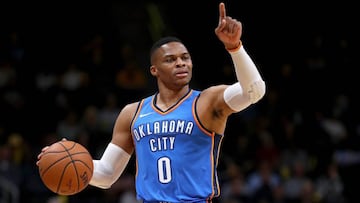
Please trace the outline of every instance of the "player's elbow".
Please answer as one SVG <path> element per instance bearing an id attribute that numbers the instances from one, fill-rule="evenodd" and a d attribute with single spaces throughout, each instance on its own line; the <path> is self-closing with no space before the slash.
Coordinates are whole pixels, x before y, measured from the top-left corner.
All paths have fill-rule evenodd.
<path id="1" fill-rule="evenodd" d="M 250 84 L 250 88 L 248 92 L 250 96 L 250 100 L 252 104 L 257 103 L 260 99 L 264 97 L 266 90 L 266 86 L 264 81 L 262 80 L 261 80 L 254 82 L 251 86 Z"/>

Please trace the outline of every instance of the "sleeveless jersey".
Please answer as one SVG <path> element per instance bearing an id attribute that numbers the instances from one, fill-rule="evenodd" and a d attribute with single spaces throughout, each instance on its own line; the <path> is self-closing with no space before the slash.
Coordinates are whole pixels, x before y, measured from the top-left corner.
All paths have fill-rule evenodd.
<path id="1" fill-rule="evenodd" d="M 156 94 L 141 100 L 131 127 L 133 139 L 135 147 L 136 161 L 136 174 L 135 179 L 137 197 L 145 202 L 205 202 L 215 197 L 219 196 L 220 191 L 217 174 L 217 166 L 220 147 L 223 136 L 207 130 L 202 126 L 197 117 L 195 108 L 196 100 L 200 92 L 195 90 L 190 90 L 187 94 L 174 105 L 166 111 L 162 111 L 156 107 Z"/>

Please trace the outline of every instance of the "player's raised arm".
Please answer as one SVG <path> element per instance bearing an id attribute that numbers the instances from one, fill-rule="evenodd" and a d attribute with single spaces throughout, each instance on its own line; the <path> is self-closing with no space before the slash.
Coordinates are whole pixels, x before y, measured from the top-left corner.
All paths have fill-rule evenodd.
<path id="1" fill-rule="evenodd" d="M 240 111 L 244 109 L 250 105 L 257 102 L 264 96 L 265 92 L 265 83 L 262 78 L 256 66 L 251 58 L 247 53 L 244 48 L 241 40 L 242 32 L 242 26 L 241 22 L 231 17 L 226 15 L 225 5 L 222 1 L 219 5 L 219 21 L 218 25 L 215 29 L 215 33 L 220 41 L 222 42 L 227 50 L 231 55 L 235 70 L 236 75 L 238 82 L 226 88 L 224 92 L 224 100 L 230 108 L 236 111 Z"/>

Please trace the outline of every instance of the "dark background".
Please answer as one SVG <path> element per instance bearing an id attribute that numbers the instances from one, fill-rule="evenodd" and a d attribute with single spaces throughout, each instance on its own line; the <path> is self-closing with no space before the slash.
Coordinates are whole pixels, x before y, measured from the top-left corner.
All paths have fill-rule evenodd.
<path id="1" fill-rule="evenodd" d="M 1 87 L 0 120 L 1 143 L 5 146 L 13 133 L 20 133 L 31 149 L 25 167 L 33 167 L 37 154 L 44 145 L 49 134 L 55 133 L 59 123 L 69 111 L 75 109 L 80 116 L 86 105 L 94 104 L 100 108 L 105 105 L 104 99 L 109 92 L 114 92 L 118 99 L 117 107 L 121 108 L 126 103 L 140 99 L 143 95 L 150 94 L 156 89 L 153 82 L 149 77 L 149 85 L 142 89 L 133 91 L 117 87 L 112 78 L 125 62 L 121 57 L 121 47 L 128 44 L 135 50 L 139 67 L 148 70 L 148 50 L 157 37 L 170 34 L 180 37 L 191 52 L 194 64 L 193 87 L 201 89 L 220 83 L 232 83 L 235 79 L 234 74 L 226 72 L 225 66 L 231 65 L 230 57 L 214 34 L 214 30 L 218 22 L 218 1 L 142 1 L 60 2 L 4 1 L 0 3 L 0 61 L 2 65 L 10 63 L 16 72 L 16 82 Z M 284 149 L 282 138 L 276 137 L 276 132 L 282 131 L 283 116 L 295 123 L 297 114 L 303 119 L 297 127 L 299 147 L 316 157 L 319 163 L 326 164 L 338 149 L 359 151 L 359 125 L 357 88 L 358 88 L 358 12 L 353 4 L 345 1 L 327 2 L 314 1 L 282 2 L 225 0 L 227 14 L 240 20 L 244 26 L 242 40 L 246 49 L 257 65 L 267 84 L 267 94 L 258 106 L 230 119 L 227 134 L 236 134 L 234 127 L 240 123 L 246 125 L 256 120 L 253 115 L 271 120 L 269 130 L 273 135 L 278 148 Z M 50 89 L 45 93 L 38 90 L 34 79 L 40 72 L 61 75 L 70 63 L 78 64 L 81 70 L 89 74 L 91 79 L 91 84 L 78 92 L 67 91 L 60 88 Z M 345 125 L 349 136 L 346 140 L 339 143 L 332 143 L 328 134 L 318 136 L 323 130 L 319 125 L 318 114 L 331 119 L 339 96 L 345 96 L 348 102 L 342 114 L 336 119 Z M 346 186 L 344 193 L 348 200 L 359 200 L 356 187 L 359 180 L 358 173 L 358 162 L 338 168 Z M 97 35 L 102 37 L 103 63 L 98 66 L 90 63 L 90 57 L 83 51 Z M 151 35 L 152 23 L 149 13 L 150 6 L 156 6 L 163 24 L 158 30 L 158 35 Z M 231 152 L 238 147 L 233 143 L 235 135 L 225 139 L 223 148 L 224 154 L 235 159 Z M 28 189 L 28 179 L 19 182 L 23 197 L 27 196 L 35 200 L 38 194 Z M 70 102 L 67 107 L 57 105 L 55 99 L 58 92 L 64 93 Z M 22 98 L 19 106 L 17 101 L 5 99 L 9 92 L 18 92 Z M 11 43 L 10 35 L 15 32 L 19 38 L 15 45 Z M 24 51 L 20 58 L 16 58 L 11 50 L 15 49 Z M 311 173 L 314 178 L 321 173 L 321 166 Z M 110 138 L 110 134 L 105 134 L 100 144 L 106 143 Z M 288 64 L 291 68 L 290 74 L 283 73 Z M 46 197 L 50 195 L 39 188 L 41 195 Z M 271 100 L 273 95 L 277 95 L 274 105 Z M 96 191 L 100 196 L 104 194 Z"/>

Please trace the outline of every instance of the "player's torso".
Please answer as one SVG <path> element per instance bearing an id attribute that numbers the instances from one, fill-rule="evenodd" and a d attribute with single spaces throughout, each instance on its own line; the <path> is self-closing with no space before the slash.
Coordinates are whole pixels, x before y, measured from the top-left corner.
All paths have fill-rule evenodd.
<path id="1" fill-rule="evenodd" d="M 136 188 L 139 197 L 148 201 L 164 201 L 173 202 L 203 200 L 209 197 L 218 196 L 218 186 L 216 174 L 216 165 L 218 152 L 222 137 L 209 132 L 202 127 L 197 120 L 194 108 L 195 100 L 199 92 L 192 90 L 173 107 L 164 112 L 156 108 L 154 104 L 154 96 L 147 98 L 140 103 L 140 106 L 132 126 L 132 131 L 134 143 L 136 151 L 137 168 L 136 179 Z"/>

